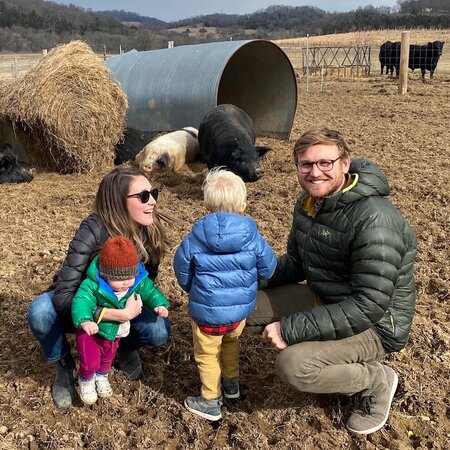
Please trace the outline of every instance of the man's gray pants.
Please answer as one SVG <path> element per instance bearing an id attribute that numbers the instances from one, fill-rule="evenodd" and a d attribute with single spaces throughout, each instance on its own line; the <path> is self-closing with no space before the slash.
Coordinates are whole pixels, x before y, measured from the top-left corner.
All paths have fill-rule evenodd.
<path id="1" fill-rule="evenodd" d="M 318 341 L 307 341 L 291 345 L 279 353 L 276 362 L 276 366 L 281 378 L 301 392 L 318 393 L 332 393 L 352 395 L 359 392 L 364 396 L 371 396 L 381 391 L 387 384 L 386 376 L 380 361 L 387 355 L 377 334 L 371 328 L 359 334 L 340 340 Z M 283 316 L 310 309 L 317 305 L 314 294 L 305 284 L 292 284 L 258 291 L 256 308 L 254 312 L 247 320 L 247 326 L 263 326 L 279 320 Z"/>

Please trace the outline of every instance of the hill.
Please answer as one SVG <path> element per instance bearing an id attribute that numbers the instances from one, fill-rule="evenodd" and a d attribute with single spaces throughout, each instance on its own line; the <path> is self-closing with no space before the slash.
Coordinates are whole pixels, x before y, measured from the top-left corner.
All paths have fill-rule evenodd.
<path id="1" fill-rule="evenodd" d="M 0 0 L 0 52 L 39 52 L 43 49 L 74 40 L 84 40 L 96 51 L 112 53 L 134 49 L 145 50 L 167 47 L 167 42 L 172 40 L 179 45 L 221 40 L 259 38 L 274 40 L 298 37 L 339 33 L 385 29 L 429 28 L 450 28 L 450 5 L 448 0 L 400 0 L 398 8 L 378 7 L 370 6 L 343 13 L 330 13 L 312 6 L 295 7 L 274 5 L 247 15 L 227 14 L 216 14 L 199 16 L 168 23 L 152 17 L 145 17 L 123 10 L 97 11 L 40 0 Z"/>

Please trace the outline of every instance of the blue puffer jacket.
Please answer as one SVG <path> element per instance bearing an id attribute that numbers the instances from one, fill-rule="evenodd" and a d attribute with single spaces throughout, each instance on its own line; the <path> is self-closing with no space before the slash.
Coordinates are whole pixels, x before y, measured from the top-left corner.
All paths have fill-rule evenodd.
<path id="1" fill-rule="evenodd" d="M 255 306 L 258 280 L 270 278 L 276 266 L 276 254 L 259 233 L 255 221 L 251 218 L 235 214 L 219 212 L 206 215 L 195 223 L 191 232 L 183 241 L 175 254 L 174 263 L 175 274 L 180 285 L 189 295 L 189 314 L 196 323 L 209 326 L 218 326 L 239 322 L 251 314 Z"/>

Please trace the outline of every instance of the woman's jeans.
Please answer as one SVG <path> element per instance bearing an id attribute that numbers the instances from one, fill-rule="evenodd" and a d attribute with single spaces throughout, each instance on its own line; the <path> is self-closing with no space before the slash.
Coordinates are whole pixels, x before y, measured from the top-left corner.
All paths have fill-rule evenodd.
<path id="1" fill-rule="evenodd" d="M 27 315 L 28 324 L 33 334 L 39 342 L 45 357 L 49 363 L 54 363 L 60 360 L 70 352 L 70 346 L 66 336 L 66 331 L 60 318 L 53 305 L 52 301 L 54 293 L 53 291 L 48 291 L 39 296 L 30 304 Z M 120 340 L 120 347 L 133 351 L 143 346 L 160 346 L 166 343 L 170 335 L 171 331 L 170 321 L 157 315 L 151 310 L 144 306 L 141 314 L 130 322 L 131 326 L 130 335 Z"/>

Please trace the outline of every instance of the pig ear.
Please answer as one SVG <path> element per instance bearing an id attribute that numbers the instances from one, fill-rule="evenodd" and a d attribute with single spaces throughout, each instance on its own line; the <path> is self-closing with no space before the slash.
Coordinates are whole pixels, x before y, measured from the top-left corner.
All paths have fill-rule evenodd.
<path id="1" fill-rule="evenodd" d="M 258 153 L 258 157 L 262 157 L 263 156 L 270 150 L 271 150 L 271 147 L 260 146 L 256 146 L 255 149 L 257 152 Z"/>
<path id="2" fill-rule="evenodd" d="M 160 167 L 168 167 L 170 163 L 170 158 L 168 153 L 166 152 L 165 152 L 156 160 L 156 164 Z"/>

